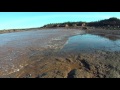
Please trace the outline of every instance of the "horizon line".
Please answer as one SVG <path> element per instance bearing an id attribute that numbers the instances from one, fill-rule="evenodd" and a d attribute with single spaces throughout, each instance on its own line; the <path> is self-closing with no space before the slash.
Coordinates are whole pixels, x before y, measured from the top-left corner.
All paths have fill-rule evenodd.
<path id="1" fill-rule="evenodd" d="M 41 28 L 46 25 L 51 24 L 57 24 L 61 23 L 74 22 L 85 22 L 86 23 L 99 21 L 108 19 L 113 18 L 115 18 L 120 19 L 120 18 L 116 17 L 110 17 L 108 18 L 99 20 L 91 21 L 70 21 L 60 22 L 56 23 L 58 22 L 54 23 L 51 23 L 53 22 L 45 24 L 40 26 L 32 27 L 19 28 L 13 28 L 5 29 L 1 29 L 0 32 L 2 30 L 6 30 L 19 29 L 29 29 L 36 28 L 34 29 L 38 28 Z"/>

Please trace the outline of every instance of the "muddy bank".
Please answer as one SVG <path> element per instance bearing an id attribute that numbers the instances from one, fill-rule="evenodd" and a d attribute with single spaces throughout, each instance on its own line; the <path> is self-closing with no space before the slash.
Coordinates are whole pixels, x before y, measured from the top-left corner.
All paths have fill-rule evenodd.
<path id="1" fill-rule="evenodd" d="M 87 33 L 98 34 L 109 34 L 116 35 L 120 35 L 120 30 L 111 30 L 99 29 L 95 28 L 97 29 L 89 29 L 88 28 Z"/>
<path id="2" fill-rule="evenodd" d="M 26 61 L 23 67 L 17 71 L 13 73 L 11 73 L 4 75 L 1 74 L 0 77 L 4 78 L 8 77 L 6 78 L 120 78 L 120 52 L 118 51 L 111 52 L 102 50 L 97 50 L 93 52 L 66 52 L 60 51 L 64 46 L 69 36 L 80 34 L 84 34 L 79 30 L 67 29 L 69 30 L 63 29 L 65 30 L 61 29 L 56 32 L 56 30 L 40 31 L 36 32 L 38 33 L 34 33 L 35 35 L 31 36 L 31 34 L 28 35 L 30 39 L 29 42 L 31 43 L 28 43 L 19 45 L 16 50 L 22 51 L 21 52 L 21 53 L 25 52 L 27 53 L 21 56 L 22 58 L 19 57 L 15 59 L 16 61 L 14 62 L 23 61 L 21 60 Z M 17 44 L 19 39 L 12 44 L 9 43 L 8 45 L 11 45 L 16 44 L 13 46 L 17 46 L 19 44 Z M 94 32 L 96 31 L 90 33 L 94 34 L 102 34 L 99 32 Z M 2 53 L 0 55 L 3 55 L 3 53 L 8 53 L 8 51 L 4 52 L 1 51 L 0 53 Z M 8 48 L 2 46 L 1 49 L 4 50 Z M 24 39 L 21 38 L 21 42 L 23 39 L 24 41 L 27 40 L 23 35 Z M 102 32 L 106 35 L 104 36 L 108 35 L 108 32 Z M 18 64 L 20 65 L 24 62 L 20 62 Z M 12 61 L 5 61 L 9 63 Z M 43 35 L 42 37 L 40 37 L 42 33 Z M 50 36 L 48 37 L 44 36 L 45 35 Z M 112 35 L 112 32 L 109 32 L 109 34 L 111 33 Z M 19 53 L 16 54 L 19 56 Z M 8 60 L 10 59 L 8 56 Z M 119 34 L 116 35 L 119 36 Z M 47 47 L 47 48 L 44 47 L 48 46 Z M 35 40 L 38 39 L 37 41 Z M 50 43 L 45 43 L 48 42 Z M 2 58 L 1 61 L 3 60 Z M 26 48 L 27 46 L 27 50 Z M 29 50 L 28 48 L 29 46 Z"/>
<path id="3" fill-rule="evenodd" d="M 81 53 L 73 54 L 72 52 L 68 54 L 69 53 L 65 53 L 59 54 L 47 52 L 48 53 L 42 56 L 38 55 L 31 57 L 31 62 L 29 62 L 29 64 L 18 72 L 11 74 L 5 77 L 15 78 L 13 77 L 22 78 L 120 78 L 120 59 L 120 52 L 111 52 L 97 51 L 93 53 Z"/>

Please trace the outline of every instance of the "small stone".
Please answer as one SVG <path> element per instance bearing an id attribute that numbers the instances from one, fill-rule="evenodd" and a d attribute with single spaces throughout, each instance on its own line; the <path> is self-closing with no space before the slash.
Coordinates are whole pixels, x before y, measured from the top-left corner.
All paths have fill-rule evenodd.
<path id="1" fill-rule="evenodd" d="M 54 60 L 61 62 L 63 62 L 66 61 L 61 58 L 57 58 Z"/>
<path id="2" fill-rule="evenodd" d="M 47 73 L 43 73 L 43 74 L 38 75 L 38 78 L 42 78 L 47 75 Z"/>
<path id="3" fill-rule="evenodd" d="M 56 76 L 54 77 L 56 78 L 64 78 L 62 76 L 58 75 Z"/>
<path id="4" fill-rule="evenodd" d="M 25 78 L 29 78 L 33 75 L 29 74 L 25 76 Z"/>
<path id="5" fill-rule="evenodd" d="M 71 59 L 67 58 L 65 59 L 69 62 L 73 62 Z"/>
<path id="6" fill-rule="evenodd" d="M 69 72 L 71 73 L 68 74 L 68 78 L 92 78 L 93 76 L 93 75 L 85 70 L 79 69 L 75 69 Z"/>

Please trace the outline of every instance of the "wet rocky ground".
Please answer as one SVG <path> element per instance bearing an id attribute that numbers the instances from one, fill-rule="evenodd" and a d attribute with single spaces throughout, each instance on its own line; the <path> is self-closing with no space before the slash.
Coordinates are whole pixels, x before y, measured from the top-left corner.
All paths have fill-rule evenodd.
<path id="1" fill-rule="evenodd" d="M 74 29 L 68 29 L 70 30 L 62 29 L 51 29 L 47 30 L 39 30 L 33 31 L 35 30 L 20 32 L 9 33 L 1 34 L 0 35 L 1 40 L 0 45 L 0 75 L 1 77 L 4 76 L 20 71 L 20 69 L 24 68 L 30 61 L 32 56 L 34 56 L 38 54 L 39 52 L 39 55 L 43 55 L 46 50 L 49 50 L 54 49 L 56 51 L 58 49 L 62 48 L 67 40 L 67 39 L 69 36 L 79 34 L 84 33 L 84 31 L 82 31 Z M 53 52 L 53 51 L 54 50 L 50 51 Z M 46 53 L 48 53 L 47 51 Z"/>
<path id="2" fill-rule="evenodd" d="M 51 51 L 49 52 L 48 50 L 49 53 L 46 54 L 46 53 L 42 56 L 38 55 L 40 54 L 34 56 L 30 58 L 31 60 L 28 64 L 27 66 L 26 66 L 18 72 L 5 76 L 3 77 L 14 78 L 14 77 L 21 78 L 120 78 L 120 52 L 110 52 L 100 51 L 96 51 L 93 53 L 80 53 L 75 54 L 71 53 L 67 54 L 68 53 L 63 53 L 59 54 L 55 52 L 54 53 L 50 53 Z"/>
<path id="3" fill-rule="evenodd" d="M 24 57 L 23 55 L 19 61 L 24 60 L 22 61 L 26 61 L 25 65 L 22 68 L 15 72 L 9 74 L 3 75 L 1 73 L 0 77 L 3 78 L 120 78 L 120 51 L 111 51 L 113 52 L 102 50 L 97 50 L 86 52 L 65 52 L 61 51 L 61 48 L 65 46 L 64 45 L 67 40 L 67 38 L 62 39 L 60 40 L 59 38 L 55 38 L 48 44 L 49 46 L 49 48 L 45 48 L 41 47 L 38 49 L 38 47 L 34 48 L 36 47 L 31 47 L 29 52 L 26 53 Z M 67 36 L 74 35 L 75 35 L 79 32 L 76 30 L 75 32 L 71 31 L 67 31 L 66 33 L 63 31 L 61 34 L 65 33 L 66 36 L 68 32 L 71 33 Z M 108 37 L 109 36 L 108 33 L 105 32 L 104 34 L 105 38 L 106 36 Z M 91 32 L 91 34 L 96 34 L 96 33 L 95 32 Z M 102 33 L 97 33 L 97 34 L 101 34 Z M 118 33 L 117 36 L 119 37 Z M 75 33 L 77 33 L 76 34 L 72 34 Z M 25 47 L 24 49 L 26 50 Z M 1 55 L 2 57 L 2 52 Z M 18 63 L 19 64 L 22 62 Z M 114 35 L 116 35 L 115 33 Z M 32 45 L 34 46 L 34 44 Z M 25 50 L 24 52 L 26 52 Z M 59 34 L 58 35 L 59 37 Z M 28 58 L 25 58 L 26 57 Z M 16 61 L 17 63 L 17 60 Z"/>

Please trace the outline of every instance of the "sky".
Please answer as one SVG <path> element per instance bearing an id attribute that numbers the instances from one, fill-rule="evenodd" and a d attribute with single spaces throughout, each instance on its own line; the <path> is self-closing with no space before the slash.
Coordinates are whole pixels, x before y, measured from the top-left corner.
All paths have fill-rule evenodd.
<path id="1" fill-rule="evenodd" d="M 111 17 L 115 17 L 120 18 L 120 12 L 0 12 L 0 30 L 7 29 L 14 29 L 29 28 L 40 27 L 46 24 L 53 23 L 67 22 L 70 21 L 84 21 L 88 22 L 93 21 L 97 21 L 103 19 L 107 19 Z"/>

